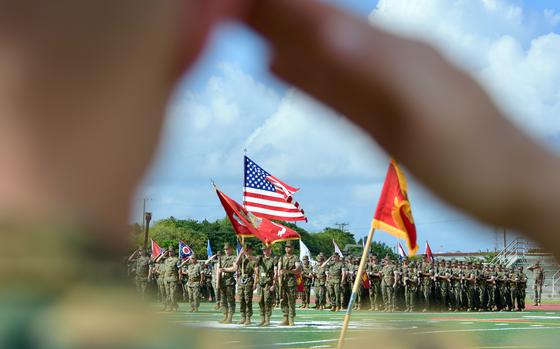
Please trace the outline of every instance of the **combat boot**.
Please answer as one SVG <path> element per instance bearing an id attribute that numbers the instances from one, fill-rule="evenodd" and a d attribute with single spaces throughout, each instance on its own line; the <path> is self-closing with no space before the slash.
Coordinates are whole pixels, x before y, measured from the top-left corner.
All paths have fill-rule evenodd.
<path id="1" fill-rule="evenodd" d="M 337 307 L 333 306 L 331 306 L 330 311 L 334 312 L 337 311 Z"/>
<path id="2" fill-rule="evenodd" d="M 226 322 L 225 320 L 224 324 L 232 324 L 233 313 L 231 312 L 229 312 L 226 318 Z"/>
<path id="3" fill-rule="evenodd" d="M 278 325 L 281 326 L 288 326 L 289 324 L 288 316 L 286 315 L 284 315 L 283 321 Z"/>
<path id="4" fill-rule="evenodd" d="M 251 317 L 250 316 L 246 316 L 246 319 L 244 325 L 247 326 L 252 324 L 251 319 Z"/>
<path id="5" fill-rule="evenodd" d="M 265 326 L 266 321 L 266 317 L 265 315 L 261 315 L 261 322 L 257 325 L 259 326 L 261 326 L 259 327 Z"/>
<path id="6" fill-rule="evenodd" d="M 228 312 L 224 313 L 224 315 L 223 319 L 218 322 L 220 323 L 226 323 L 226 321 L 228 317 L 228 313 L 226 313 Z"/>
<path id="7" fill-rule="evenodd" d="M 268 315 L 265 316 L 265 321 L 263 325 L 264 326 L 266 327 L 270 326 L 270 316 Z"/>
<path id="8" fill-rule="evenodd" d="M 244 325 L 246 321 L 246 316 L 243 314 L 241 314 L 241 320 L 236 324 L 243 325 Z"/>
<path id="9" fill-rule="evenodd" d="M 288 326 L 293 326 L 295 325 L 294 320 L 294 318 L 293 317 L 289 317 L 288 322 Z"/>

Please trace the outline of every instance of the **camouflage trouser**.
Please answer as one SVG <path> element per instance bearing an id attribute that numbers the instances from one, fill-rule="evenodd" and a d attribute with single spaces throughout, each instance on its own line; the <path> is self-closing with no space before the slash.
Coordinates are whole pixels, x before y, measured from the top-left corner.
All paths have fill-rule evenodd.
<path id="1" fill-rule="evenodd" d="M 543 284 L 539 282 L 535 282 L 533 289 L 534 291 L 534 297 L 535 303 L 536 303 L 540 304 L 541 302 L 542 292 Z"/>
<path id="2" fill-rule="evenodd" d="M 346 283 L 341 283 L 340 288 L 340 307 L 343 307 L 347 305 L 351 294 L 351 287 L 353 287 L 348 284 L 350 283 L 344 282 Z"/>
<path id="3" fill-rule="evenodd" d="M 526 288 L 522 285 L 523 286 L 518 286 L 516 289 L 516 296 L 515 296 L 517 304 L 517 308 L 518 310 L 522 310 L 525 309 Z"/>
<path id="4" fill-rule="evenodd" d="M 199 307 L 200 303 L 200 285 L 198 284 L 188 285 L 188 299 L 192 308 L 196 310 Z"/>
<path id="5" fill-rule="evenodd" d="M 328 291 L 332 307 L 341 307 L 342 305 L 341 284 L 339 283 L 330 282 L 328 285 Z"/>
<path id="6" fill-rule="evenodd" d="M 229 313 L 234 314 L 235 312 L 235 284 L 231 285 L 226 285 L 221 283 L 219 290 L 223 312 L 225 314 Z"/>
<path id="7" fill-rule="evenodd" d="M 445 282 L 440 282 L 439 290 L 441 294 L 442 303 L 444 308 L 450 308 L 452 305 L 450 298 L 450 291 L 449 284 Z"/>
<path id="8" fill-rule="evenodd" d="M 504 305 L 503 306 L 509 308 L 507 309 L 511 309 L 513 308 L 512 299 L 511 289 L 510 289 L 509 285 L 505 285 L 501 287 L 501 292 Z"/>
<path id="9" fill-rule="evenodd" d="M 148 283 L 148 278 L 146 277 L 139 277 L 137 276 L 135 282 L 136 280 L 136 286 L 138 293 L 143 300 L 145 298 L 145 294 Z"/>
<path id="10" fill-rule="evenodd" d="M 304 290 L 302 293 L 302 301 L 303 305 L 309 305 L 311 301 L 310 297 L 311 285 L 306 283 L 305 285 L 304 283 Z"/>
<path id="11" fill-rule="evenodd" d="M 393 286 L 391 285 L 384 284 L 383 289 L 383 296 L 385 308 L 385 310 L 389 311 L 395 309 L 395 290 Z"/>
<path id="12" fill-rule="evenodd" d="M 177 297 L 177 280 L 173 278 L 169 278 L 164 280 L 165 283 L 166 297 L 167 295 L 165 305 L 170 309 L 176 309 L 178 308 Z"/>
<path id="13" fill-rule="evenodd" d="M 216 282 L 216 280 L 213 280 L 213 287 L 215 294 L 215 296 L 216 306 L 219 307 L 221 306 L 221 294 L 219 285 Z"/>
<path id="14" fill-rule="evenodd" d="M 494 284 L 492 284 L 488 286 L 488 308 L 492 309 L 492 308 L 496 306 L 497 290 L 497 286 Z"/>
<path id="15" fill-rule="evenodd" d="M 274 291 L 269 291 L 273 284 L 269 284 L 265 285 L 261 285 L 258 290 L 259 304 L 261 318 L 266 315 L 270 317 L 272 315 L 273 307 L 274 295 Z"/>
<path id="16" fill-rule="evenodd" d="M 410 310 L 411 311 L 415 310 L 416 302 L 417 289 L 417 285 L 406 285 L 405 288 L 405 304 L 406 310 Z"/>
<path id="17" fill-rule="evenodd" d="M 475 310 L 475 285 L 473 284 L 466 284 L 465 287 L 466 303 L 466 307 L 471 310 Z"/>
<path id="18" fill-rule="evenodd" d="M 282 285 L 280 292 L 281 298 L 281 302 L 280 302 L 283 314 L 291 318 L 294 318 L 296 314 L 295 311 L 297 295 L 296 289 L 296 285 Z"/>
<path id="19" fill-rule="evenodd" d="M 361 307 L 362 301 L 361 297 L 364 289 L 363 287 L 363 283 L 361 282 L 360 282 L 357 293 L 354 305 L 355 310 L 356 309 L 360 309 Z M 353 285 L 351 285 L 350 293 L 350 297 L 351 297 L 351 293 L 353 289 Z"/>
<path id="20" fill-rule="evenodd" d="M 424 309 L 429 309 L 432 303 L 431 298 L 432 300 L 432 283 L 430 279 L 425 278 L 422 282 L 421 289 L 422 296 L 424 301 Z"/>
<path id="21" fill-rule="evenodd" d="M 162 276 L 158 277 L 157 282 L 159 292 L 159 296 L 162 303 L 165 305 L 167 304 L 167 296 L 165 284 L 165 283 Z"/>
<path id="22" fill-rule="evenodd" d="M 487 288 L 485 284 L 478 284 L 477 286 L 478 304 L 478 308 L 481 309 L 485 309 L 488 307 L 487 300 L 486 302 L 487 297 L 486 292 Z"/>
<path id="23" fill-rule="evenodd" d="M 253 290 L 254 282 L 250 281 L 245 285 L 238 285 L 238 289 L 240 301 L 240 312 L 242 319 L 246 316 L 251 317 L 253 314 L 253 309 L 252 305 L 253 299 L 253 294 L 254 288 Z"/>
<path id="24" fill-rule="evenodd" d="M 370 303 L 370 307 L 377 310 L 379 307 L 382 300 L 381 284 L 380 280 L 376 280 L 378 281 L 372 281 L 370 284 L 369 295 Z"/>
<path id="25" fill-rule="evenodd" d="M 317 285 L 316 287 L 315 285 L 316 301 L 316 305 L 318 306 L 322 306 L 326 305 L 326 286 L 324 285 Z"/>
<path id="26" fill-rule="evenodd" d="M 452 283 L 451 290 L 452 302 L 451 302 L 453 309 L 457 309 L 461 308 L 462 304 L 462 294 L 461 283 L 457 281 L 456 281 Z"/>

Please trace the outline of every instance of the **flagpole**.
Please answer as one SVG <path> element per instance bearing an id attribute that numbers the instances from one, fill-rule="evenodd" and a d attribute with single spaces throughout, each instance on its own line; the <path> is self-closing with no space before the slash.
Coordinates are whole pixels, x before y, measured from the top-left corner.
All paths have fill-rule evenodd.
<path id="1" fill-rule="evenodd" d="M 368 234 L 368 237 L 363 251 L 362 256 L 356 277 L 354 283 L 350 299 L 344 320 L 343 326 L 340 335 L 338 343 L 337 349 L 342 349 L 346 335 L 350 319 L 352 312 L 353 305 L 356 299 L 357 293 L 359 290 L 359 286 L 362 281 L 362 277 L 365 267 L 366 262 L 371 244 L 374 234 L 375 230 L 373 226 L 372 226 Z"/>

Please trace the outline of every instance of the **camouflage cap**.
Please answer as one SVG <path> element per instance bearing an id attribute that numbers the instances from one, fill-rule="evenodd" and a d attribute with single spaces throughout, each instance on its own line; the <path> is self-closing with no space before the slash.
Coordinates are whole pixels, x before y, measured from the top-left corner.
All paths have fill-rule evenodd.
<path id="1" fill-rule="evenodd" d="M 317 259 L 324 259 L 325 257 L 323 253 L 324 252 L 320 252 L 317 256 Z"/>
<path id="2" fill-rule="evenodd" d="M 225 242 L 224 247 L 224 249 L 232 248 L 233 247 L 231 243 L 227 242 Z"/>
<path id="3" fill-rule="evenodd" d="M 309 258 L 306 254 L 304 257 L 303 255 L 303 260 L 309 260 Z"/>
<path id="4" fill-rule="evenodd" d="M 285 247 L 294 247 L 293 244 L 294 243 L 290 240 L 288 240 L 287 242 L 286 240 Z"/>

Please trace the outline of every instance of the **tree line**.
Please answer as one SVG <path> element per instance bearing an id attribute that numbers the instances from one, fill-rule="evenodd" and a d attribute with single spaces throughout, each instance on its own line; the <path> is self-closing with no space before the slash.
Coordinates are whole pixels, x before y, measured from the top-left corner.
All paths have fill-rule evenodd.
<path id="1" fill-rule="evenodd" d="M 190 219 L 178 219 L 174 217 L 170 217 L 154 222 L 149 231 L 149 238 L 157 242 L 160 247 L 168 249 L 170 245 L 177 251 L 179 240 L 183 241 L 189 245 L 199 259 L 207 259 L 207 241 L 209 240 L 213 253 L 223 249 L 225 243 L 228 242 L 235 245 L 237 242 L 237 238 L 227 217 L 213 222 L 206 220 L 201 221 Z M 298 232 L 302 240 L 309 249 L 313 257 L 322 252 L 328 257 L 334 253 L 333 239 L 342 250 L 348 245 L 356 245 L 361 246 L 362 240 L 357 241 L 352 233 L 335 228 L 328 227 L 319 232 L 309 232 L 296 224 L 282 222 L 282 224 Z M 396 257 L 395 253 L 387 244 L 373 241 L 371 251 L 381 257 L 388 255 L 392 258 Z M 144 233 L 140 224 L 134 224 L 132 228 L 134 241 L 137 246 L 141 246 L 144 238 Z M 246 238 L 244 242 L 256 251 L 262 246 L 260 240 L 253 238 Z M 361 255 L 361 248 L 354 246 L 349 246 L 348 252 L 357 256 Z M 273 251 L 277 256 L 282 253 L 282 244 L 278 243 L 273 246 Z M 296 252 L 299 255 L 299 245 L 295 244 Z"/>

